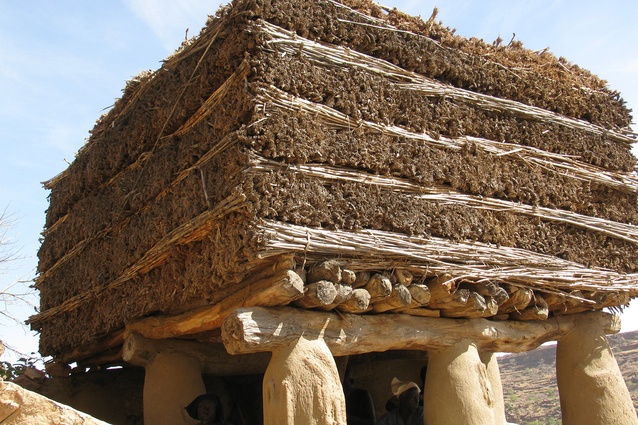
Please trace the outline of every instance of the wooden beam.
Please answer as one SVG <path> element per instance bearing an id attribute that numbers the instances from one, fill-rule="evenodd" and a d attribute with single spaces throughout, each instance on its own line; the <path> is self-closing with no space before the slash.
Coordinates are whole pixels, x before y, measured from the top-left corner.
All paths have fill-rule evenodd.
<path id="1" fill-rule="evenodd" d="M 117 347 L 109 350 L 100 352 L 93 356 L 89 357 L 77 362 L 77 367 L 90 368 L 97 367 L 101 368 L 110 365 L 122 365 L 122 360 L 121 347 Z"/>
<path id="2" fill-rule="evenodd" d="M 534 294 L 532 290 L 528 288 L 521 288 L 513 286 L 508 286 L 509 292 L 508 290 L 509 299 L 499 307 L 499 313 L 508 313 L 520 311 L 525 309 L 531 302 L 534 297 Z"/>
<path id="3" fill-rule="evenodd" d="M 562 316 L 542 321 L 517 322 L 513 321 L 494 322 L 483 319 L 451 319 L 419 317 L 402 314 L 355 315 L 308 311 L 284 307 L 276 308 L 253 307 L 235 310 L 227 317 L 222 326 L 222 340 L 229 353 L 234 354 L 277 350 L 292 343 L 302 335 L 308 339 L 323 337 L 334 356 L 352 355 L 393 350 L 444 350 L 464 339 L 472 340 L 480 350 L 491 352 L 522 352 L 531 350 L 548 341 L 559 340 L 573 328 L 575 322 L 581 319 L 581 315 Z M 587 313 L 599 321 L 609 334 L 620 331 L 619 317 L 606 313 Z"/>
<path id="4" fill-rule="evenodd" d="M 228 354 L 222 344 L 204 343 L 194 341 L 173 339 L 154 340 L 145 338 L 137 334 L 129 334 L 126 339 L 122 349 L 122 359 L 131 364 L 144 367 L 153 362 L 158 354 L 173 354 L 187 357 L 197 360 L 202 368 L 202 373 L 220 376 L 244 375 L 264 373 L 271 358 L 270 353 L 260 353 L 235 356 Z"/>
<path id="5" fill-rule="evenodd" d="M 549 315 L 549 312 L 547 304 L 543 298 L 539 295 L 535 295 L 534 300 L 527 308 L 518 312 L 514 312 L 510 313 L 510 318 L 516 320 L 524 321 L 543 320 L 547 319 Z"/>
<path id="6" fill-rule="evenodd" d="M 395 269 L 393 274 L 396 277 L 397 283 L 401 284 L 408 287 L 413 283 L 413 277 L 412 273 L 405 269 L 402 269 L 398 268 L 400 269 Z"/>
<path id="7" fill-rule="evenodd" d="M 368 309 L 371 297 L 368 291 L 363 288 L 352 289 L 352 292 L 347 300 L 337 306 L 337 310 L 347 313 L 351 313 L 353 314 L 366 312 Z"/>
<path id="8" fill-rule="evenodd" d="M 81 361 L 93 357 L 98 354 L 118 348 L 123 344 L 124 338 L 124 329 L 119 329 L 119 330 L 101 339 L 94 343 L 78 347 L 71 351 L 63 354 L 56 358 L 57 361 L 68 364 Z"/>
<path id="9" fill-rule="evenodd" d="M 407 287 L 397 282 L 392 288 L 390 295 L 374 303 L 371 310 L 376 313 L 381 313 L 409 307 L 411 303 L 412 299 L 410 292 Z"/>
<path id="10" fill-rule="evenodd" d="M 429 288 L 426 285 L 418 283 L 412 283 L 408 288 L 409 291 L 412 297 L 413 302 L 421 306 L 427 305 L 429 303 L 431 296 Z"/>
<path id="11" fill-rule="evenodd" d="M 303 296 L 305 290 L 302 279 L 293 270 L 283 270 L 278 272 L 273 276 L 252 283 L 217 303 L 211 307 L 170 317 L 150 317 L 126 325 L 126 335 L 137 333 L 147 338 L 156 339 L 170 338 L 197 333 L 220 327 L 227 314 L 238 307 L 286 305 L 292 301 Z"/>
<path id="12" fill-rule="evenodd" d="M 506 290 L 501 287 L 497 284 L 493 282 L 481 282 L 476 284 L 472 284 L 469 289 L 473 289 L 481 295 L 485 297 L 492 297 L 499 307 L 509 300 L 509 295 Z"/>
<path id="13" fill-rule="evenodd" d="M 432 308 L 438 308 L 449 307 L 449 303 L 453 301 L 455 302 L 460 301 L 458 295 L 455 299 L 454 296 L 459 294 L 459 292 L 455 292 L 457 285 L 451 275 L 447 274 L 442 275 L 428 279 L 425 283 L 430 292 L 429 306 Z M 467 297 L 470 293 L 465 289 L 465 300 L 462 301 L 463 305 L 467 301 Z"/>
<path id="14" fill-rule="evenodd" d="M 477 292 L 470 291 L 470 296 L 466 304 L 462 306 L 441 310 L 441 316 L 451 318 L 471 318 L 490 317 L 496 315 L 498 311 L 498 305 L 494 298 L 487 296 L 484 297 Z"/>
<path id="15" fill-rule="evenodd" d="M 436 310 L 430 309 L 423 307 L 420 307 L 416 308 L 409 308 L 405 310 L 402 310 L 401 313 L 415 316 L 426 317 L 436 317 L 436 318 L 440 317 L 440 310 Z"/>
<path id="16" fill-rule="evenodd" d="M 305 286 L 305 293 L 303 297 L 301 297 L 294 301 L 294 304 L 302 308 L 312 308 L 323 307 L 331 305 L 336 298 L 338 293 L 334 283 L 328 280 L 321 280 Z"/>
<path id="17" fill-rule="evenodd" d="M 373 304 L 387 297 L 391 294 L 392 290 L 392 284 L 389 278 L 378 273 L 371 276 L 365 287 L 366 290 L 370 293 L 371 297 L 370 303 Z"/>
<path id="18" fill-rule="evenodd" d="M 342 270 L 337 261 L 333 259 L 334 260 L 327 260 L 319 263 L 313 266 L 308 270 L 306 278 L 308 284 L 313 283 L 324 280 L 330 281 L 336 284 L 342 282 Z"/>
<path id="19" fill-rule="evenodd" d="M 336 295 L 332 303 L 328 305 L 319 307 L 320 310 L 329 311 L 333 309 L 342 303 L 348 300 L 352 296 L 353 290 L 351 286 L 340 283 L 334 284 L 336 291 Z"/>
<path id="20" fill-rule="evenodd" d="M 357 273 L 356 274 L 356 278 L 352 285 L 353 288 L 363 288 L 369 283 L 371 276 L 370 272 L 366 271 L 361 271 Z"/>

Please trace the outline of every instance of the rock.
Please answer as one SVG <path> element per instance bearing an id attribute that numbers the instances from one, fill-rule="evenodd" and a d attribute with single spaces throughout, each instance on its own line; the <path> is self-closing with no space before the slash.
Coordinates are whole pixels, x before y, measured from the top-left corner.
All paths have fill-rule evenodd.
<path id="1" fill-rule="evenodd" d="M 91 417 L 70 407 L 56 402 L 38 394 L 25 389 L 14 383 L 10 382 L 0 382 L 0 422 L 4 425 L 57 425 L 61 424 L 68 425 L 108 425 L 107 423 Z"/>

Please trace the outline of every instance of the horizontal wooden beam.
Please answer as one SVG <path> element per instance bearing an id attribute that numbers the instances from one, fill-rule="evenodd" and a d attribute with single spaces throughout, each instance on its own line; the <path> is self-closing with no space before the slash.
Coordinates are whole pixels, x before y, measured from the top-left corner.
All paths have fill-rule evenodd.
<path id="1" fill-rule="evenodd" d="M 136 322 L 127 324 L 125 335 L 136 333 L 152 339 L 159 339 L 179 337 L 219 328 L 227 314 L 236 308 L 240 307 L 285 305 L 304 295 L 305 289 L 303 280 L 292 270 L 282 270 L 269 277 L 254 281 L 212 306 L 199 310 L 168 317 L 163 316 L 149 317 Z"/>
<path id="2" fill-rule="evenodd" d="M 222 325 L 222 340 L 229 353 L 234 354 L 274 351 L 289 345 L 303 335 L 307 339 L 323 337 L 334 356 L 352 355 L 393 350 L 411 350 L 438 351 L 446 349 L 463 340 L 472 340 L 480 350 L 491 352 L 522 352 L 531 350 L 548 341 L 559 340 L 569 332 L 577 321 L 587 315 L 600 322 L 607 333 L 617 333 L 620 329 L 620 319 L 615 315 L 599 312 L 561 316 L 541 321 L 491 321 L 484 319 L 456 319 L 421 317 L 398 314 L 356 315 L 309 311 L 286 307 L 272 308 L 255 307 L 238 309 L 229 314 Z"/>
<path id="3" fill-rule="evenodd" d="M 102 353 L 112 351 L 119 348 L 123 344 L 124 338 L 124 329 L 119 329 L 111 334 L 93 343 L 78 347 L 69 352 L 60 355 L 56 360 L 62 363 L 70 364 L 74 362 L 81 362 L 92 358 L 94 359 Z M 88 363 L 91 364 L 90 360 Z"/>
<path id="4" fill-rule="evenodd" d="M 264 373 L 270 360 L 271 355 L 267 352 L 241 355 L 229 355 L 222 344 L 204 343 L 187 340 L 170 339 L 158 340 L 148 339 L 136 334 L 128 335 L 122 348 L 122 359 L 131 364 L 144 367 L 150 363 L 160 354 L 175 354 L 192 358 L 198 361 L 202 367 L 202 373 L 220 376 L 232 376 Z"/>

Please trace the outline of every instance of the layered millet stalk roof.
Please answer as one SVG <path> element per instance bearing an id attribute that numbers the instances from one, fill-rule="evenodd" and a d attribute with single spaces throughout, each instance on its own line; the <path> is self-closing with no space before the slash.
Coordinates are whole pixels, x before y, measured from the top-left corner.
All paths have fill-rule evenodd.
<path id="1" fill-rule="evenodd" d="M 546 52 L 531 52 L 516 42 L 498 46 L 458 37 L 433 19 L 423 21 L 367 1 L 235 1 L 210 19 L 200 35 L 166 60 L 160 69 L 129 82 L 120 101 L 95 125 L 90 138 L 66 171 L 46 184 L 51 191 L 36 283 L 41 295 L 41 312 L 29 320 L 41 334 L 41 354 L 58 356 L 122 329 L 126 324 L 149 315 L 168 316 L 215 304 L 242 289 L 254 274 L 280 263 L 300 274 L 326 263 L 354 278 L 306 279 L 316 292 L 318 281 L 329 281 L 337 288 L 365 289 L 374 275 L 390 281 L 390 290 L 357 313 L 393 312 L 452 317 L 485 317 L 520 320 L 626 305 L 638 292 L 637 222 L 635 160 L 630 151 L 635 136 L 627 129 L 631 118 L 622 100 L 597 77 Z M 416 306 L 399 286 L 430 290 L 448 292 L 430 305 L 424 296 Z M 388 310 L 374 306 L 390 297 L 404 297 Z M 323 309 L 338 308 L 333 298 Z"/>

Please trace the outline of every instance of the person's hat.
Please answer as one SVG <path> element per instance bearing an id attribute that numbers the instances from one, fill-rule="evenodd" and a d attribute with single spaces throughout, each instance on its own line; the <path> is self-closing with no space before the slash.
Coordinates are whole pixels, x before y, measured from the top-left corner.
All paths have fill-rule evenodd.
<path id="1" fill-rule="evenodd" d="M 216 410 L 216 414 L 218 417 L 221 413 L 221 404 L 219 399 L 216 395 L 207 393 L 201 395 L 197 397 L 185 408 L 189 416 L 194 419 L 198 419 L 198 407 L 200 402 L 204 400 L 211 400 L 215 404 Z"/>
<path id="2" fill-rule="evenodd" d="M 404 392 L 412 388 L 416 388 L 420 394 L 421 391 L 419 387 L 416 383 L 409 381 L 401 381 L 394 377 L 391 383 L 391 388 L 393 395 L 398 396 Z"/>

